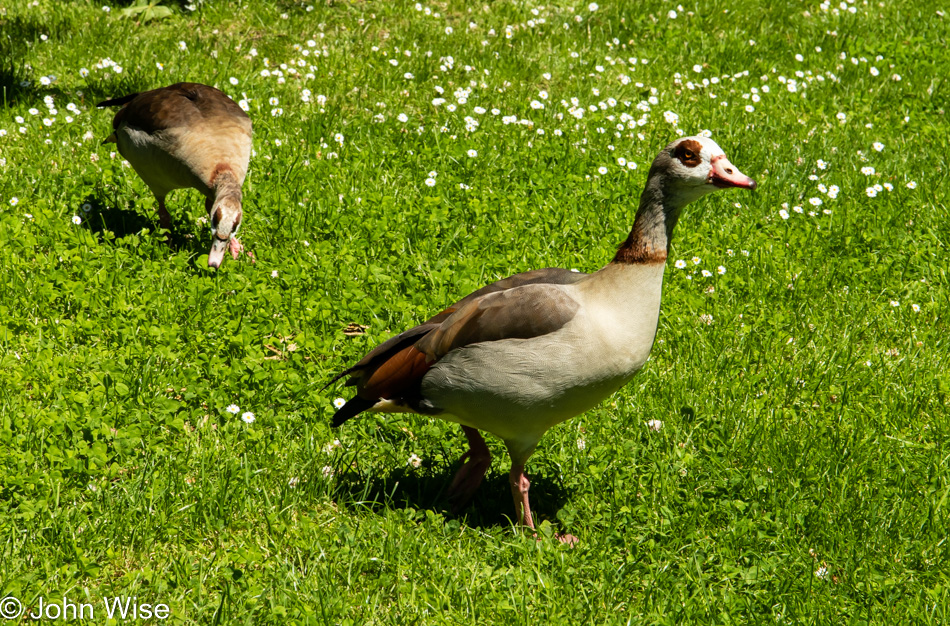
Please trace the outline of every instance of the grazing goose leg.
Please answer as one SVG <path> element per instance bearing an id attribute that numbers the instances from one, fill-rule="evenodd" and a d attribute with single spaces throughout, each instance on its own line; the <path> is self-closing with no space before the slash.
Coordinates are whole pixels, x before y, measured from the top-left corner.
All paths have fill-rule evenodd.
<path id="1" fill-rule="evenodd" d="M 165 196 L 160 197 L 156 196 L 158 207 L 158 212 L 160 220 L 160 225 L 162 229 L 164 229 L 170 233 L 171 229 L 171 217 L 165 205 Z"/>
<path id="2" fill-rule="evenodd" d="M 469 450 L 464 453 L 460 460 L 466 461 L 455 475 L 449 489 L 449 497 L 453 501 L 452 512 L 457 513 L 470 501 L 474 493 L 480 485 L 491 463 L 491 457 L 490 452 L 481 434 L 473 427 L 461 426 L 469 444 Z"/>
<path id="3" fill-rule="evenodd" d="M 524 471 L 525 464 L 537 445 L 537 441 L 528 444 L 514 441 L 505 441 L 511 462 L 511 467 L 509 475 L 509 480 L 516 514 L 519 522 L 531 529 L 535 529 L 529 503 L 528 493 L 530 485 L 530 481 Z"/>
<path id="4" fill-rule="evenodd" d="M 516 512 L 519 517 L 519 522 L 527 526 L 532 529 L 535 529 L 530 509 L 528 494 L 530 485 L 530 481 L 524 471 L 524 463 L 515 463 L 513 460 L 509 476 L 512 495 Z"/>
<path id="5" fill-rule="evenodd" d="M 512 457 L 512 464 L 509 476 L 510 485 L 516 513 L 519 517 L 519 522 L 532 530 L 536 529 L 531 512 L 528 495 L 530 486 L 530 482 L 524 471 L 525 462 L 533 451 L 533 446 L 526 454 L 518 455 L 513 454 L 509 446 L 509 452 Z M 578 541 L 577 537 L 570 534 L 557 533 L 554 535 L 557 540 L 570 546 L 574 546 Z"/>

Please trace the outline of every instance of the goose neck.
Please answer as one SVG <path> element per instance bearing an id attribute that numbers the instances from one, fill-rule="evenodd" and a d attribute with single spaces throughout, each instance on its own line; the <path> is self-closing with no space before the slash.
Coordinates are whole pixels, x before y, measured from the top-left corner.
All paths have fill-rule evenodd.
<path id="1" fill-rule="evenodd" d="M 633 226 L 627 238 L 619 248 L 612 263 L 632 264 L 641 263 L 662 263 L 666 260 L 674 228 L 684 203 L 677 197 L 667 191 L 661 177 L 653 175 L 650 179 L 641 196 L 640 203 Z"/>

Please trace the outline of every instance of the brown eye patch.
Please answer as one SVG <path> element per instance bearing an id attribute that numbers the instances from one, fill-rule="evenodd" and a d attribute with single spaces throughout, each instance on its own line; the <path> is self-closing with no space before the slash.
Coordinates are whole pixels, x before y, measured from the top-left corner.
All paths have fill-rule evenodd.
<path id="1" fill-rule="evenodd" d="M 702 148 L 700 143 L 692 139 L 687 139 L 678 144 L 674 149 L 673 154 L 685 167 L 695 167 L 701 163 L 701 159 L 700 155 Z"/>

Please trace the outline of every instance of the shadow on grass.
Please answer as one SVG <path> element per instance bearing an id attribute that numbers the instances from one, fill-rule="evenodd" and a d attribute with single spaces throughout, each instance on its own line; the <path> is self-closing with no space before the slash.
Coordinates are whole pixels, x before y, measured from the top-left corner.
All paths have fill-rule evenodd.
<path id="1" fill-rule="evenodd" d="M 151 205 L 138 210 L 134 201 L 126 207 L 107 205 L 98 195 L 90 194 L 83 200 L 82 209 L 83 226 L 96 235 L 100 243 L 116 240 L 121 240 L 127 237 L 140 234 L 144 230 L 156 231 L 160 228 L 157 215 Z M 198 256 L 207 252 L 206 242 L 197 237 L 193 233 L 180 231 L 173 220 L 172 231 L 167 238 L 167 245 L 171 251 L 182 251 Z M 155 214 L 150 217 L 148 212 Z"/>
<path id="2" fill-rule="evenodd" d="M 3 15 L 0 20 L 0 57 L 0 106 L 10 107 L 18 104 L 22 101 L 32 101 L 36 99 L 34 84 L 30 77 L 25 60 L 30 48 L 40 41 L 40 37 L 63 25 L 59 24 L 45 24 L 39 19 L 32 19 L 26 16 L 9 16 Z"/>
<path id="3" fill-rule="evenodd" d="M 124 208 L 109 206 L 103 202 L 96 195 L 89 195 L 83 200 L 82 209 L 88 217 L 84 218 L 83 224 L 102 241 L 109 239 L 121 239 L 130 235 L 139 233 L 144 229 L 151 229 L 157 227 L 157 220 L 151 220 L 135 209 L 134 203 L 128 208 Z"/>
<path id="4" fill-rule="evenodd" d="M 26 104 L 35 106 L 47 95 L 51 95 L 60 106 L 70 99 L 85 106 L 91 106 L 101 101 L 151 89 L 167 84 L 163 80 L 156 84 L 155 76 L 138 71 L 124 73 L 120 75 L 110 72 L 84 76 L 80 86 L 61 87 L 61 76 L 50 75 L 51 84 L 40 85 L 41 74 L 25 62 L 33 48 L 52 42 L 59 43 L 72 42 L 77 32 L 81 32 L 89 15 L 81 6 L 61 2 L 26 11 L 13 9 L 0 15 L 0 107 L 9 108 Z M 183 28 L 192 28 L 201 20 L 184 7 L 193 3 L 188 0 L 165 0 L 165 5 L 176 7 L 176 19 L 184 18 L 180 23 Z M 131 7 L 137 0 L 115 0 L 109 4 L 116 8 L 114 22 L 139 24 L 133 15 L 127 20 L 119 17 L 123 8 Z"/>
<path id="5" fill-rule="evenodd" d="M 368 476 L 355 471 L 348 471 L 337 475 L 333 498 L 341 508 L 353 511 L 359 509 L 377 512 L 387 509 L 412 509 L 437 512 L 473 528 L 484 529 L 510 526 L 515 515 L 508 478 L 508 459 L 496 459 L 499 467 L 491 469 L 471 501 L 456 513 L 452 513 L 452 503 L 447 492 L 455 472 L 460 466 L 457 462 L 450 467 L 432 468 L 428 472 L 401 468 L 376 476 Z M 547 519 L 557 526 L 556 514 L 567 500 L 568 494 L 561 484 L 550 479 L 542 473 L 531 474 L 530 501 L 536 524 Z"/>
<path id="6" fill-rule="evenodd" d="M 116 78 L 110 76 L 105 81 L 89 76 L 82 88 L 63 90 L 59 85 L 59 76 L 51 75 L 52 84 L 40 85 L 40 73 L 25 63 L 33 47 L 43 45 L 45 41 L 63 41 L 72 39 L 77 28 L 78 12 L 73 10 L 46 10 L 42 9 L 15 15 L 0 15 L 0 73 L 0 107 L 8 108 L 28 104 L 35 107 L 48 94 L 61 106 L 65 104 L 64 100 L 73 99 L 80 103 L 87 104 L 141 90 L 142 79 L 131 78 L 129 74 Z M 83 97 L 74 94 L 78 91 L 83 91 Z"/>

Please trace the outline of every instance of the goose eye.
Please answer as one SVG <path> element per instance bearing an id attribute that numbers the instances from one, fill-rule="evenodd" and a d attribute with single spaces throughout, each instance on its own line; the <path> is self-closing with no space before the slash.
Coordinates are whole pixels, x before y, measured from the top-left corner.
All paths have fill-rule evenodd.
<path id="1" fill-rule="evenodd" d="M 679 160 L 685 167 L 692 168 L 698 166 L 701 162 L 700 156 L 702 148 L 698 141 L 691 139 L 686 139 L 678 144 L 673 151 L 673 156 Z"/>

